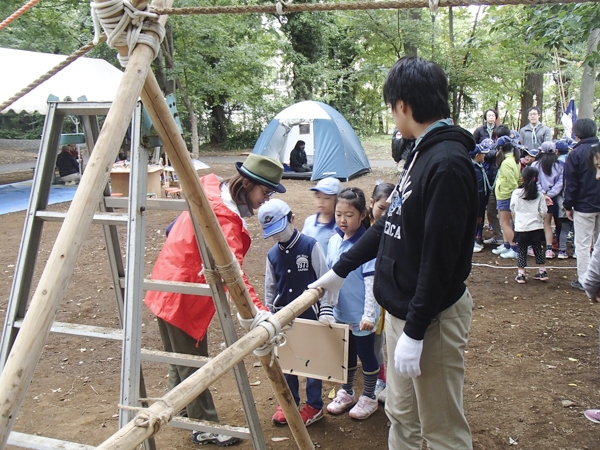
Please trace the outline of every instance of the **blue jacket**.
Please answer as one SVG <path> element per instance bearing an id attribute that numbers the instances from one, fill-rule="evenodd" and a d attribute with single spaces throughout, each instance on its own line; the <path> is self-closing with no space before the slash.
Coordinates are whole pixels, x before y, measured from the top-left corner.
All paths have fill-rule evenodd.
<path id="1" fill-rule="evenodd" d="M 588 160 L 591 146 L 599 143 L 598 137 L 594 137 L 586 138 L 577 143 L 567 158 L 564 170 L 564 201 L 563 206 L 567 211 L 573 209 L 579 212 L 586 213 L 595 213 L 600 212 L 600 183 L 596 178 L 596 169 L 588 165 Z"/>

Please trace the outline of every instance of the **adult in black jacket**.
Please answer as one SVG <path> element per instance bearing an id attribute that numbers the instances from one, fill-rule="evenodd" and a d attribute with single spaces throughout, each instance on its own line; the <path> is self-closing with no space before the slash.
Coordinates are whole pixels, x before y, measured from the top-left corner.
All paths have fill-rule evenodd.
<path id="1" fill-rule="evenodd" d="M 57 157 L 56 164 L 61 180 L 70 185 L 73 184 L 77 184 L 81 178 L 79 171 L 79 164 L 77 160 L 70 151 L 70 146 L 64 145 Z"/>
<path id="2" fill-rule="evenodd" d="M 471 323 L 473 301 L 464 283 L 470 272 L 478 204 L 477 181 L 468 153 L 476 146 L 472 135 L 460 127 L 452 125 L 447 100 L 448 88 L 446 75 L 437 64 L 414 57 L 403 57 L 392 67 L 384 86 L 384 99 L 390 106 L 396 124 L 404 137 L 417 139 L 415 148 L 408 158 L 387 214 L 374 224 L 349 251 L 344 254 L 328 273 L 308 287 L 322 286 L 331 291 L 338 289 L 346 275 L 363 262 L 376 258 L 374 289 L 376 299 L 387 311 L 385 325 L 388 354 L 388 365 L 387 384 L 386 413 L 391 422 L 388 445 L 390 449 L 418 449 L 423 438 L 431 448 L 454 450 L 472 449 L 471 433 L 463 410 L 464 352 Z"/>
<path id="3" fill-rule="evenodd" d="M 600 184 L 596 178 L 596 170 L 588 161 L 590 157 L 590 148 L 594 145 L 599 145 L 599 140 L 597 136 L 597 126 L 593 119 L 583 118 L 575 122 L 573 128 L 577 143 L 567 157 L 564 172 L 564 199 L 563 206 L 568 216 L 574 223 L 575 250 L 577 258 L 577 279 L 572 281 L 571 286 L 583 291 L 582 281 L 589 265 L 591 249 L 600 230 Z"/>
<path id="4" fill-rule="evenodd" d="M 484 112 L 484 118 L 485 120 L 483 125 L 479 127 L 474 131 L 473 136 L 477 144 L 481 143 L 484 139 L 489 138 L 493 138 L 494 131 L 496 130 L 497 126 L 496 122 L 497 118 L 497 112 L 493 109 L 489 109 Z"/>
<path id="5" fill-rule="evenodd" d="M 312 167 L 307 164 L 307 156 L 305 150 L 305 142 L 301 140 L 298 140 L 290 154 L 290 168 L 295 172 L 308 172 L 312 171 Z"/>

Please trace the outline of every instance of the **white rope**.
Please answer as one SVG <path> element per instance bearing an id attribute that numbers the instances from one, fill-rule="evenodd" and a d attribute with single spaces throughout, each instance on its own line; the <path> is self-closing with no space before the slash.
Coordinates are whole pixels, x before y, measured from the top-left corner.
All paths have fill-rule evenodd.
<path id="1" fill-rule="evenodd" d="M 486 267 L 496 269 L 517 269 L 517 266 L 495 266 L 490 264 L 478 263 L 472 263 L 472 266 L 482 267 Z M 577 267 L 552 266 L 547 266 L 544 268 L 549 269 L 577 269 Z M 537 266 L 527 266 L 529 267 L 525 267 L 525 269 L 536 269 L 539 267 Z"/>
<path id="2" fill-rule="evenodd" d="M 144 44 L 152 48 L 155 59 L 158 54 L 160 47 L 160 43 L 163 39 L 165 34 L 164 26 L 157 22 L 159 15 L 147 11 L 147 5 L 145 10 L 139 10 L 126 0 L 110 0 L 103 3 L 94 2 L 90 3 L 95 35 L 93 43 L 98 42 L 102 26 L 107 36 L 107 44 L 112 48 L 128 46 L 128 55 L 117 55 L 122 66 L 126 67 L 128 60 L 137 44 Z M 151 31 L 159 35 L 158 39 L 152 34 L 142 33 L 142 31 Z"/>
<path id="3" fill-rule="evenodd" d="M 285 6 L 291 3 L 292 3 L 293 0 L 288 0 L 287 2 L 283 0 L 277 0 L 275 7 L 276 7 L 276 13 L 279 15 L 284 15 L 285 13 L 283 9 L 284 7 Z"/>
<path id="4" fill-rule="evenodd" d="M 254 355 L 261 357 L 271 354 L 271 360 L 269 365 L 272 366 L 274 359 L 274 355 L 273 348 L 277 346 L 283 346 L 286 342 L 286 337 L 282 330 L 281 324 L 274 317 L 269 311 L 259 310 L 253 318 L 247 319 L 242 318 L 238 312 L 237 316 L 243 328 L 248 332 L 258 326 L 261 326 L 266 329 L 269 334 L 269 338 L 266 343 L 254 350 Z"/>
<path id="5" fill-rule="evenodd" d="M 434 16 L 437 12 L 439 8 L 439 0 L 429 0 L 429 5 L 430 13 Z"/>

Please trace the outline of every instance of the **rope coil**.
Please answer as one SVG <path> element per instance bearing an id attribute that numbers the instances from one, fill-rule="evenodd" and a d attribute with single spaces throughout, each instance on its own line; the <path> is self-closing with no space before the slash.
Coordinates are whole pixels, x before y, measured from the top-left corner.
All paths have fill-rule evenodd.
<path id="1" fill-rule="evenodd" d="M 229 286 L 233 286 L 243 279 L 242 272 L 240 267 L 238 261 L 234 259 L 231 263 L 224 265 L 220 265 L 216 264 L 215 267 L 218 272 L 225 283 Z"/>
<path id="2" fill-rule="evenodd" d="M 119 404 L 117 408 L 124 410 L 133 411 L 137 411 L 138 413 L 134 419 L 134 423 L 136 427 L 147 428 L 153 428 L 157 432 L 160 428 L 162 426 L 166 424 L 173 418 L 174 414 L 173 408 L 161 398 L 156 399 L 156 401 L 161 402 L 166 406 L 166 409 L 157 414 L 144 407 L 131 406 Z M 147 400 L 149 399 L 140 399 L 140 401 Z"/>
<path id="3" fill-rule="evenodd" d="M 247 319 L 242 318 L 239 313 L 237 315 L 239 322 L 246 331 L 249 331 L 259 326 L 263 327 L 269 333 L 269 338 L 266 343 L 254 350 L 254 355 L 261 357 L 271 354 L 271 360 L 269 366 L 272 366 L 275 356 L 273 351 L 274 347 L 286 345 L 286 337 L 282 330 L 281 324 L 274 317 L 270 312 L 260 310 L 253 318 Z"/>
<path id="4" fill-rule="evenodd" d="M 96 42 L 102 27 L 107 34 L 107 43 L 111 48 L 128 47 L 128 55 L 118 55 L 121 66 L 126 67 L 128 60 L 137 44 L 144 44 L 152 48 L 155 59 L 160 49 L 160 45 L 165 35 L 164 27 L 157 21 L 160 15 L 148 11 L 147 5 L 144 10 L 139 10 L 127 0 L 110 0 L 104 3 L 90 2 L 95 35 L 94 42 Z M 144 33 L 149 31 L 156 34 L 158 38 L 153 34 Z"/>
<path id="5" fill-rule="evenodd" d="M 287 2 L 284 0 L 277 0 L 276 4 L 275 5 L 276 9 L 276 13 L 279 15 L 283 15 L 285 14 L 284 9 L 284 7 L 292 3 L 293 0 L 288 0 Z"/>

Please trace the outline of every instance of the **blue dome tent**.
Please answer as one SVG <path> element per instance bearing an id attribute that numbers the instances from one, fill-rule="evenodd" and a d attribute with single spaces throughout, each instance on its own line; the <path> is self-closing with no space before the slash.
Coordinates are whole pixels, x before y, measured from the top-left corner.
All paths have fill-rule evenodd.
<path id="1" fill-rule="evenodd" d="M 306 144 L 305 149 L 309 164 L 313 163 L 313 171 L 304 173 L 284 172 L 284 178 L 301 178 L 317 180 L 327 177 L 333 177 L 346 181 L 351 178 L 370 171 L 370 164 L 362 146 L 353 129 L 348 122 L 340 113 L 330 106 L 321 102 L 313 101 L 304 101 L 295 104 L 281 111 L 268 125 L 262 133 L 254 146 L 253 153 L 275 158 L 285 164 L 289 164 L 289 155 L 298 140 L 303 140 Z"/>

